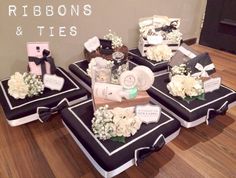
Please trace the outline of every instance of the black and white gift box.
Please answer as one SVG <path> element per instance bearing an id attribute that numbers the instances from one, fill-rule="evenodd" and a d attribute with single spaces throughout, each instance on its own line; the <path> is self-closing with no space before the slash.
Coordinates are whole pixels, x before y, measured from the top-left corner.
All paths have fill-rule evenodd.
<path id="1" fill-rule="evenodd" d="M 56 68 L 55 74 L 60 77 L 64 78 L 64 85 L 61 91 L 52 90 L 45 88 L 43 94 L 36 96 L 30 98 L 28 97 L 24 99 L 16 99 L 8 94 L 8 79 L 0 81 L 0 101 L 8 123 L 12 126 L 16 126 L 24 124 L 39 119 L 39 116 L 36 110 L 40 107 L 44 107 L 53 108 L 57 106 L 62 100 L 66 99 L 69 103 L 69 105 L 75 104 L 84 100 L 88 98 L 86 90 L 76 81 L 62 68 Z"/>
<path id="2" fill-rule="evenodd" d="M 157 151 L 161 149 L 164 145 L 172 140 L 179 134 L 180 128 L 180 123 L 163 109 L 160 119 L 158 123 L 146 124 L 142 124 L 141 127 L 136 134 L 130 137 L 126 138 L 126 143 L 115 142 L 110 140 L 102 141 L 95 137 L 93 133 L 91 128 L 93 115 L 92 99 L 68 108 L 63 110 L 62 111 L 63 122 L 66 127 L 73 138 L 90 161 L 100 174 L 105 177 L 112 177 L 124 171 L 130 167 L 135 164 L 137 165 L 146 157 L 152 153 Z"/>
<path id="3" fill-rule="evenodd" d="M 192 59 L 188 61 L 187 61 L 186 65 L 192 76 L 199 77 L 210 77 L 208 76 L 216 72 L 215 65 L 213 64 L 211 59 L 208 53 L 203 53 L 198 55 Z"/>
<path id="4" fill-rule="evenodd" d="M 223 85 L 221 85 L 219 89 L 205 94 L 205 100 L 195 100 L 188 103 L 181 98 L 172 96 L 169 92 L 167 88 L 167 84 L 169 81 L 169 73 L 164 73 L 155 76 L 155 81 L 152 87 L 148 91 L 151 97 L 156 100 L 156 103 L 160 104 L 164 108 L 168 110 L 171 113 L 180 121 L 182 126 L 187 127 L 187 128 L 196 126 L 204 122 L 208 123 L 218 115 L 223 114 L 230 108 L 236 105 L 236 92 L 233 90 Z"/>
<path id="5" fill-rule="evenodd" d="M 178 66 L 189 61 L 190 60 L 196 57 L 199 53 L 197 52 L 189 46 L 183 43 L 177 50 L 173 57 L 170 59 L 169 66 L 171 67 Z"/>

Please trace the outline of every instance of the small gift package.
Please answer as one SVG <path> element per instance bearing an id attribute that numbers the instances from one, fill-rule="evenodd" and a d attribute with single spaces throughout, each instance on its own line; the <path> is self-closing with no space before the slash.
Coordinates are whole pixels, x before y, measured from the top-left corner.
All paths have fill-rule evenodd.
<path id="1" fill-rule="evenodd" d="M 191 59 L 195 58 L 198 54 L 198 52 L 197 52 L 189 46 L 183 43 L 177 50 L 173 57 L 171 59 L 169 63 L 170 68 L 171 67 L 178 66 L 189 61 Z"/>
<path id="2" fill-rule="evenodd" d="M 140 36 L 138 48 L 142 56 L 144 57 L 146 56 L 146 52 L 149 47 L 159 45 L 167 45 L 172 49 L 170 50 L 175 51 L 179 46 L 182 39 L 182 35 L 179 30 L 180 23 L 180 19 L 176 18 L 169 18 L 165 16 L 160 16 L 154 15 L 153 17 L 143 18 L 142 17 L 139 21 L 140 32 Z"/>
<path id="3" fill-rule="evenodd" d="M 127 60 L 128 54 L 128 49 L 122 42 L 122 38 L 117 35 L 110 30 L 109 33 L 102 38 L 100 39 L 97 37 L 96 36 L 88 40 L 84 43 L 84 53 L 85 59 L 89 61 L 89 63 L 91 59 L 97 57 L 101 57 L 108 60 L 112 60 L 112 54 L 115 52 L 122 52 L 124 55 L 124 59 Z"/>
<path id="4" fill-rule="evenodd" d="M 193 58 L 186 63 L 187 67 L 190 71 L 191 75 L 195 77 L 202 77 L 207 78 L 212 74 L 216 72 L 215 67 L 215 65 L 213 64 L 211 59 L 208 53 L 202 53 Z"/>
<path id="5" fill-rule="evenodd" d="M 54 61 L 54 60 L 50 55 L 49 47 L 48 43 L 42 43 L 38 42 L 36 43 L 27 43 L 27 49 L 29 61 L 28 63 L 29 71 L 30 73 L 35 74 L 40 76 L 44 76 L 44 74 L 55 74 L 56 67 Z"/>

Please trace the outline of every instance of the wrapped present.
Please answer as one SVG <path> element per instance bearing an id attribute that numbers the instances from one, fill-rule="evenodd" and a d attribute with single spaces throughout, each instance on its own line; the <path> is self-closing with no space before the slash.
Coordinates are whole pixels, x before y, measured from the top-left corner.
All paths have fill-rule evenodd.
<path id="1" fill-rule="evenodd" d="M 179 30 L 180 23 L 180 19 L 174 18 L 169 18 L 165 16 L 158 16 L 154 15 L 153 17 L 143 18 L 139 20 L 140 34 L 140 36 L 138 48 L 142 56 L 144 57 L 146 56 L 146 52 L 148 47 L 162 44 L 162 45 L 165 44 L 169 46 L 174 53 L 178 48 L 180 44 L 182 39 L 182 35 Z"/>
<path id="2" fill-rule="evenodd" d="M 198 52 L 197 52 L 189 46 L 183 43 L 177 50 L 173 57 L 171 59 L 169 63 L 170 68 L 171 67 L 178 66 L 187 62 L 191 59 L 195 58 L 198 54 Z"/>
<path id="3" fill-rule="evenodd" d="M 190 60 L 185 64 L 187 64 L 187 68 L 189 69 L 192 76 L 199 77 L 210 77 L 208 76 L 216 72 L 215 67 L 215 66 L 212 62 L 212 61 L 208 53 L 203 53 Z"/>
<path id="4" fill-rule="evenodd" d="M 108 60 L 112 60 L 112 54 L 115 52 L 122 52 L 124 55 L 124 59 L 128 59 L 128 47 L 124 45 L 123 45 L 121 37 L 118 36 L 110 30 L 108 34 L 103 37 L 105 38 L 99 39 L 98 37 L 94 37 L 85 42 L 84 47 L 84 55 L 86 60 L 90 61 L 92 58 L 101 57 Z"/>
<path id="5" fill-rule="evenodd" d="M 30 56 L 29 57 L 29 72 L 38 75 L 43 76 L 45 74 L 55 74 L 56 67 L 54 61 L 54 60 L 50 55 L 50 51 L 44 49 L 42 53 L 42 57 Z"/>

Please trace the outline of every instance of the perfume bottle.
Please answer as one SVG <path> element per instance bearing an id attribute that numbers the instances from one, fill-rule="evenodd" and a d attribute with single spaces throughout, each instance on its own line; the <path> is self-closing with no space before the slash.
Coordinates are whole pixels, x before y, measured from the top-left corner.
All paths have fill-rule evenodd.
<path id="1" fill-rule="evenodd" d="M 125 57 L 124 53 L 120 52 L 117 51 L 112 54 L 112 57 L 114 64 L 112 68 L 111 75 L 111 83 L 115 84 L 119 84 L 119 80 L 120 76 L 123 72 L 128 70 L 128 62 L 125 58 Z"/>

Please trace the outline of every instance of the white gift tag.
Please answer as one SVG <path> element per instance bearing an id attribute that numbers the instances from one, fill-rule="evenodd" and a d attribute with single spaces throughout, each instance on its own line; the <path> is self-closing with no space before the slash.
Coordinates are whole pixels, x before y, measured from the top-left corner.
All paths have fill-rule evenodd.
<path id="1" fill-rule="evenodd" d="M 50 89 L 52 90 L 56 90 L 61 91 L 63 87 L 64 83 L 64 78 L 60 77 L 56 76 L 58 75 L 53 75 L 45 74 L 43 78 L 44 85 L 45 87 Z"/>
<path id="2" fill-rule="evenodd" d="M 136 111 L 136 116 L 138 116 L 142 122 L 147 124 L 151 123 L 155 123 L 159 121 L 161 113 L 161 108 L 159 106 L 155 105 L 144 105 L 142 106 L 136 106 L 135 113 Z"/>
<path id="3" fill-rule="evenodd" d="M 204 89 L 205 93 L 212 92 L 219 89 L 221 85 L 221 78 L 219 77 L 215 78 L 212 78 L 208 80 L 204 81 Z"/>
<path id="4" fill-rule="evenodd" d="M 100 45 L 100 41 L 99 41 L 98 37 L 94 36 L 96 37 L 94 37 L 90 39 L 84 43 L 84 47 L 90 52 L 97 50 L 97 49 Z"/>
<path id="5" fill-rule="evenodd" d="M 147 36 L 147 40 L 149 44 L 153 45 L 157 45 L 162 43 L 163 41 L 163 37 L 158 35 L 159 36 Z"/>

